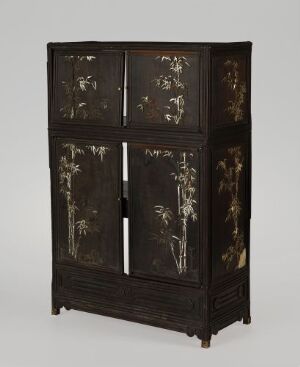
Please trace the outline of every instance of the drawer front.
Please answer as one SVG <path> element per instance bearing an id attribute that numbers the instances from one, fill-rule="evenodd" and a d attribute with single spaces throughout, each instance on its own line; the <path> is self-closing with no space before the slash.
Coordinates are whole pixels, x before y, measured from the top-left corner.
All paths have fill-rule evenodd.
<path id="1" fill-rule="evenodd" d="M 139 52 L 129 52 L 128 83 L 129 98 L 128 99 L 129 125 L 133 127 L 141 127 L 150 126 L 154 128 L 177 129 L 182 129 L 199 130 L 199 70 L 200 56 L 196 53 L 165 51 L 139 51 Z"/>
<path id="2" fill-rule="evenodd" d="M 121 126 L 122 108 L 122 101 L 124 57 L 121 52 L 98 52 L 78 53 L 72 52 L 55 54 L 54 97 L 53 117 L 55 121 L 62 122 L 77 122 L 85 124 L 92 122 L 102 125 L 117 126 Z"/>
<path id="3" fill-rule="evenodd" d="M 164 284 L 150 281 L 144 281 L 128 277 L 124 275 L 110 277 L 109 274 L 99 273 L 93 274 L 81 269 L 64 270 L 57 270 L 57 279 L 58 285 L 56 295 L 56 299 L 66 300 L 63 305 L 74 304 L 92 304 L 94 308 L 109 307 L 117 308 L 124 311 L 131 312 L 141 315 L 145 315 L 157 317 L 161 319 L 168 319 L 177 318 L 183 320 L 193 320 L 201 322 L 202 318 L 202 295 L 199 289 L 190 288 Z"/>
<path id="4" fill-rule="evenodd" d="M 178 282 L 199 282 L 200 271 L 199 262 L 199 154 L 197 150 L 193 150 L 173 147 L 159 146 L 129 145 L 129 190 L 130 272 L 136 276 L 161 278 L 168 281 L 172 280 Z"/>
<path id="5" fill-rule="evenodd" d="M 95 267 L 116 272 L 122 272 L 123 257 L 122 242 L 122 226 L 120 202 L 121 192 L 121 148 L 119 144 L 111 144 L 94 141 L 73 140 L 67 139 L 56 139 L 54 144 L 55 154 L 54 178 L 53 182 L 55 195 L 54 223 L 56 227 L 55 259 L 59 262 L 78 264 L 89 267 Z"/>

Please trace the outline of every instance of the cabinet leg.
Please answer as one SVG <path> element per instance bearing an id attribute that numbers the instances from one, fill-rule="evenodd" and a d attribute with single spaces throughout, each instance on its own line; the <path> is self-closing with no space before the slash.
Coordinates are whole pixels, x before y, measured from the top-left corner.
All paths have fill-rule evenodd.
<path id="1" fill-rule="evenodd" d="M 60 308 L 59 308 L 52 306 L 51 313 L 53 315 L 59 315 L 60 313 Z"/>
<path id="2" fill-rule="evenodd" d="M 210 339 L 208 340 L 203 340 L 202 338 L 201 343 L 201 347 L 204 348 L 209 348 L 210 346 Z"/>
<path id="3" fill-rule="evenodd" d="M 249 315 L 245 316 L 243 318 L 243 324 L 247 325 L 251 324 L 251 316 Z"/>
<path id="4" fill-rule="evenodd" d="M 248 308 L 244 314 L 243 317 L 243 324 L 249 325 L 250 323 L 251 325 L 251 320 L 250 309 Z"/>

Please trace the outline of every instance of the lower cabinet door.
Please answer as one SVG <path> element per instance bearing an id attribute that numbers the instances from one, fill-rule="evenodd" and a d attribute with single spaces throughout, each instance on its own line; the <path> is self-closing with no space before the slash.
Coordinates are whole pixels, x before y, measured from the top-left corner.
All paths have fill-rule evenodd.
<path id="1" fill-rule="evenodd" d="M 199 282 L 200 273 L 199 248 L 199 154 L 198 150 L 171 147 L 136 145 L 129 145 L 129 236 L 130 270 L 131 275 L 149 278 L 157 278 L 179 282 Z"/>
<path id="2" fill-rule="evenodd" d="M 120 144 L 105 144 L 98 141 L 86 141 L 57 138 L 55 142 L 55 187 L 54 191 L 56 207 L 54 211 L 54 224 L 58 227 L 54 230 L 57 234 L 55 250 L 56 261 L 73 263 L 91 267 L 98 267 L 102 269 L 117 272 L 123 272 L 122 230 L 121 209 L 121 179 L 122 175 L 121 165 L 122 153 Z"/>

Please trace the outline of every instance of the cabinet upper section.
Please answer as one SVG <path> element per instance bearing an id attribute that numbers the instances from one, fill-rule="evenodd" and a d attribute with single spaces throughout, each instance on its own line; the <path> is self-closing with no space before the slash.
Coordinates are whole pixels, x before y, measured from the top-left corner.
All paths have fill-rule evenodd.
<path id="1" fill-rule="evenodd" d="M 194 132 L 205 135 L 231 127 L 251 125 L 250 99 L 251 87 L 251 50 L 252 44 L 248 42 L 230 43 L 123 43 L 81 42 L 77 43 L 48 43 L 49 126 L 60 124 L 67 125 L 101 126 L 116 127 L 136 130 L 141 129 L 186 132 Z"/>

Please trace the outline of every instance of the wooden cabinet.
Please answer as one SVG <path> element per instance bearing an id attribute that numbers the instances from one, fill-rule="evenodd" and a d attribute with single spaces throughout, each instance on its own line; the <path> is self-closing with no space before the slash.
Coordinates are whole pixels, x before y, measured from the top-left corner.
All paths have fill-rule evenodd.
<path id="1" fill-rule="evenodd" d="M 250 324 L 250 272 L 251 154 L 251 43 L 122 43 L 81 42 L 77 43 L 48 43 L 48 84 L 53 256 L 52 309 L 56 315 L 62 307 L 101 314 L 184 332 L 190 336 L 195 335 L 202 340 L 202 347 L 209 347 L 212 334 L 240 319 Z M 129 217 L 129 254 L 124 254 L 123 217 Z M 127 156 L 128 183 L 123 180 L 123 158 Z M 124 255 L 129 257 L 129 271 L 124 271 Z"/>

